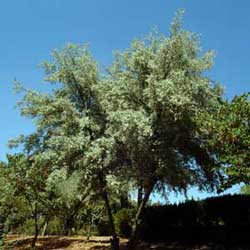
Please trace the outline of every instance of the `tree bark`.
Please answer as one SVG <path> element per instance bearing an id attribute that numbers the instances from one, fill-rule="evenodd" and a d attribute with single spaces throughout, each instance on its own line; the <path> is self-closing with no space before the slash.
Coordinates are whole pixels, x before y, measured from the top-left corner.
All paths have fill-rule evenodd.
<path id="1" fill-rule="evenodd" d="M 47 227 L 48 229 L 49 219 L 46 219 L 44 223 L 42 232 L 42 236 L 45 236 L 46 235 Z"/>
<path id="2" fill-rule="evenodd" d="M 63 229 L 63 235 L 65 236 L 69 236 L 71 234 L 73 219 L 71 215 L 67 216 L 66 216 L 65 220 L 64 218 Z"/>
<path id="3" fill-rule="evenodd" d="M 120 196 L 120 208 L 128 208 L 130 204 L 129 203 L 128 192 L 123 194 Z"/>
<path id="4" fill-rule="evenodd" d="M 140 204 L 141 204 L 143 197 L 143 189 L 141 186 L 138 188 L 137 201 L 137 206 L 139 209 Z"/>
<path id="5" fill-rule="evenodd" d="M 89 224 L 87 226 L 87 239 L 85 240 L 89 241 L 91 236 L 91 232 L 92 222 L 92 217 L 91 220 Z"/>
<path id="6" fill-rule="evenodd" d="M 39 232 L 38 219 L 38 217 L 36 213 L 34 216 L 35 228 L 34 232 L 34 236 L 31 243 L 31 249 L 34 250 L 35 250 L 35 247 Z"/>
<path id="7" fill-rule="evenodd" d="M 139 233 L 141 222 L 140 223 L 141 217 L 145 209 L 147 203 L 149 199 L 149 198 L 154 186 L 154 184 L 152 184 L 149 188 L 145 190 L 145 192 L 144 196 L 141 201 L 138 207 L 138 209 L 136 215 L 133 230 L 130 239 L 128 243 L 127 249 L 130 250 L 134 250 L 138 244 L 139 238 Z"/>
<path id="8" fill-rule="evenodd" d="M 99 174 L 99 178 L 100 184 L 101 194 L 104 201 L 105 202 L 105 206 L 107 211 L 109 222 L 109 226 L 110 224 L 112 234 L 111 245 L 111 249 L 114 250 L 119 250 L 119 239 L 116 232 L 115 228 L 114 221 L 110 204 L 108 196 L 108 193 L 106 187 L 106 182 L 103 178 L 103 175 L 101 174 Z"/>

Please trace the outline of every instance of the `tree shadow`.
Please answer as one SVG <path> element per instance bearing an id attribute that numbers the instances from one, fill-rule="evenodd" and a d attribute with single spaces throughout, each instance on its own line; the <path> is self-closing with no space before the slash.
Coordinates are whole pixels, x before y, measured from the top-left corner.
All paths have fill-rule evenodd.
<path id="1" fill-rule="evenodd" d="M 38 238 L 36 245 L 36 250 L 44 250 L 61 249 L 69 247 L 72 244 L 80 241 L 77 239 L 72 239 L 55 236 L 56 237 L 46 237 Z M 28 238 L 17 240 L 7 245 L 10 247 L 14 250 L 29 250 L 32 241 L 32 237 L 31 237 L 29 238 Z"/>

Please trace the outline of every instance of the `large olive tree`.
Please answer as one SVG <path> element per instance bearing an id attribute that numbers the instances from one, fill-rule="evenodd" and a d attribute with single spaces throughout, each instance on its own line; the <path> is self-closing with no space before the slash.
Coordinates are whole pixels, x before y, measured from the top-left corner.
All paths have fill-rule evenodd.
<path id="1" fill-rule="evenodd" d="M 138 189 L 138 209 L 135 221 L 134 230 L 128 248 L 133 249 L 137 241 L 140 223 L 140 217 L 153 190 L 161 191 L 167 188 L 185 191 L 190 185 L 196 185 L 202 188 L 212 187 L 217 182 L 217 172 L 213 171 L 215 164 L 214 151 L 209 151 L 205 144 L 204 133 L 206 129 L 200 119 L 205 117 L 205 114 L 214 113 L 218 108 L 221 97 L 221 88 L 212 84 L 210 79 L 206 77 L 204 72 L 212 67 L 213 52 L 202 54 L 199 48 L 199 42 L 195 34 L 182 30 L 180 15 L 177 15 L 171 28 L 171 32 L 169 37 L 162 36 L 154 33 L 141 40 L 136 40 L 132 43 L 130 48 L 121 53 L 117 53 L 113 64 L 110 68 L 108 77 L 103 82 L 101 104 L 105 108 L 109 122 L 106 133 L 119 144 L 126 157 L 119 163 L 124 165 L 126 175 L 133 179 Z"/>
<path id="2" fill-rule="evenodd" d="M 172 25 L 169 37 L 153 33 L 144 39 L 134 41 L 130 48 L 121 53 L 117 53 L 114 62 L 107 73 L 101 74 L 96 63 L 91 56 L 86 47 L 71 45 L 60 51 L 54 51 L 52 61 L 43 63 L 46 75 L 46 80 L 55 86 L 51 93 L 45 94 L 28 90 L 20 103 L 22 115 L 30 117 L 35 121 L 37 128 L 36 132 L 29 136 L 21 137 L 17 142 L 23 143 L 25 147 L 39 164 L 48 164 L 54 169 L 65 168 L 70 172 L 76 169 L 80 170 L 82 174 L 82 181 L 91 185 L 92 189 L 101 195 L 105 203 L 113 236 L 112 245 L 115 250 L 119 249 L 119 244 L 115 229 L 110 203 L 108 185 L 110 180 L 115 179 L 130 182 L 138 189 L 138 210 L 132 235 L 129 245 L 130 250 L 134 248 L 137 242 L 141 216 L 151 193 L 155 190 L 162 190 L 167 187 L 177 190 L 185 190 L 191 185 L 197 185 L 201 187 L 211 187 L 215 180 L 212 168 L 214 163 L 212 155 L 204 146 L 203 132 L 202 125 L 199 121 L 202 114 L 216 110 L 221 93 L 220 89 L 212 85 L 210 79 L 203 73 L 212 66 L 213 52 L 201 54 L 197 37 L 195 34 L 182 30 L 180 15 L 177 15 Z"/>

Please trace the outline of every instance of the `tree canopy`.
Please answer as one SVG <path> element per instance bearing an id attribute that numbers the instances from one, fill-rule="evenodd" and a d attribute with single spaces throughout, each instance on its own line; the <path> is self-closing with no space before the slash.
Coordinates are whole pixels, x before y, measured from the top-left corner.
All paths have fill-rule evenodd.
<path id="1" fill-rule="evenodd" d="M 216 151 L 217 168 L 221 173 L 221 189 L 223 190 L 235 184 L 244 183 L 249 185 L 250 177 L 249 165 L 250 155 L 250 96 L 249 92 L 235 97 L 231 101 L 223 100 L 219 106 L 217 112 L 209 115 L 209 119 L 205 119 L 207 122 L 206 126 L 209 139 L 209 147 Z"/>
<path id="2" fill-rule="evenodd" d="M 80 183 L 84 183 L 103 198 L 112 230 L 114 250 L 119 248 L 110 202 L 110 181 L 126 183 L 138 190 L 138 208 L 134 228 L 129 246 L 131 250 L 136 243 L 137 233 L 140 226 L 140 219 L 150 195 L 154 190 L 163 191 L 167 189 L 172 189 L 177 191 L 186 190 L 189 186 L 196 185 L 202 188 L 210 188 L 217 184 L 218 172 L 214 168 L 216 161 L 213 148 L 206 147 L 208 139 L 206 128 L 206 123 L 200 121 L 217 112 L 222 96 L 221 88 L 214 84 L 204 73 L 213 66 L 213 55 L 211 51 L 203 53 L 200 48 L 198 36 L 193 33 L 182 29 L 181 13 L 179 13 L 172 24 L 169 37 L 153 32 L 144 38 L 133 41 L 128 49 L 115 55 L 114 61 L 104 74 L 99 68 L 86 46 L 70 45 L 61 50 L 54 50 L 52 60 L 42 64 L 45 71 L 45 80 L 54 86 L 53 90 L 46 94 L 31 90 L 25 90 L 24 96 L 19 105 L 23 116 L 30 117 L 36 123 L 36 131 L 28 136 L 22 136 L 11 142 L 12 145 L 22 144 L 27 159 L 32 159 L 31 170 L 36 167 L 48 178 L 56 171 L 63 169 L 70 175 L 73 171 L 78 171 L 80 178 Z"/>

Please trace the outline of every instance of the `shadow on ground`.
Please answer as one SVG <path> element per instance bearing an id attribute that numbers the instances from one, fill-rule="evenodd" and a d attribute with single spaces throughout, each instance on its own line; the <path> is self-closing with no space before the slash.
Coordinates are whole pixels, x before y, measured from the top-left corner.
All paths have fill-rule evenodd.
<path id="1" fill-rule="evenodd" d="M 37 239 L 36 250 L 40 250 L 65 249 L 69 249 L 68 247 L 74 243 L 77 242 L 77 239 L 73 239 L 58 237 L 45 237 Z M 30 249 L 31 241 L 32 243 L 32 238 L 27 238 L 23 239 L 19 239 L 9 243 L 8 246 L 9 244 L 10 249 L 17 250 L 26 250 Z"/>
<path id="2" fill-rule="evenodd" d="M 94 237 L 87 242 L 86 237 L 70 237 L 50 236 L 47 237 L 39 237 L 37 243 L 36 250 L 106 250 L 110 249 L 109 237 Z M 136 250 L 250 250 L 249 246 L 234 246 L 226 247 L 222 245 L 218 244 L 191 244 L 193 245 L 185 244 L 176 243 L 157 243 L 153 244 L 145 243 L 140 244 Z M 30 250 L 30 245 L 32 241 L 32 237 L 14 237 L 7 240 L 8 250 Z M 126 244 L 127 240 L 123 239 L 121 242 L 121 250 L 126 250 Z"/>

